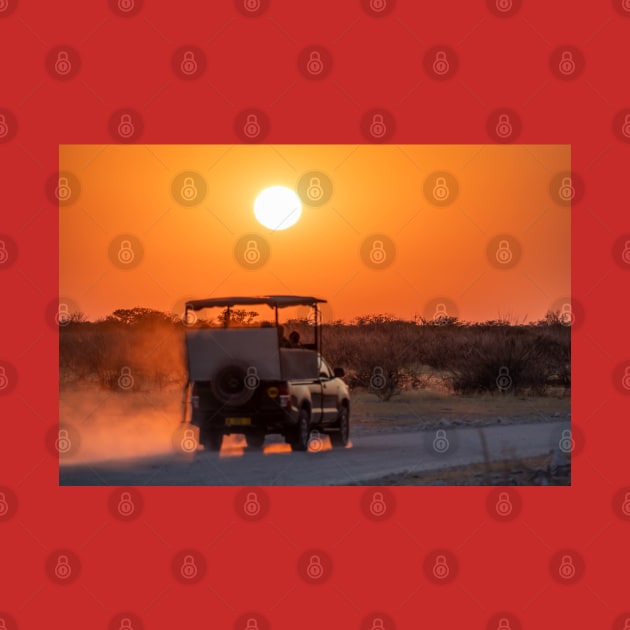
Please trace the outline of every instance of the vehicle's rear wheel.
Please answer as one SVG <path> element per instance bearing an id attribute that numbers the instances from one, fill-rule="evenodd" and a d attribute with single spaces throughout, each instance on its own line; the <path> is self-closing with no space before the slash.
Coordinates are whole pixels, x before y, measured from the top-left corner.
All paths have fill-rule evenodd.
<path id="1" fill-rule="evenodd" d="M 310 435 L 310 411 L 304 407 L 300 409 L 298 417 L 297 425 L 294 429 L 291 437 L 290 444 L 293 451 L 304 451 L 308 450 Z"/>
<path id="2" fill-rule="evenodd" d="M 258 432 L 248 433 L 245 435 L 248 448 L 253 449 L 262 449 L 265 439 L 265 433 L 261 431 L 256 431 Z"/>
<path id="3" fill-rule="evenodd" d="M 350 426 L 349 419 L 349 406 L 345 404 L 340 407 L 337 421 L 335 426 L 338 430 L 331 432 L 329 436 L 333 447 L 346 447 L 348 443 L 349 439 Z"/>
<path id="4" fill-rule="evenodd" d="M 219 430 L 201 426 L 199 432 L 199 440 L 206 450 L 216 452 L 221 450 L 223 439 L 223 433 Z"/>

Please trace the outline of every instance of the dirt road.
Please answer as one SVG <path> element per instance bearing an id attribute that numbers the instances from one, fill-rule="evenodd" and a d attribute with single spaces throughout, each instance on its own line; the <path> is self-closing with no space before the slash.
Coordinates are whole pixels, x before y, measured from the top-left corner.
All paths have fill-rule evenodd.
<path id="1" fill-rule="evenodd" d="M 169 454 L 88 464 L 65 464 L 60 467 L 60 485 L 120 485 L 127 486 L 160 485 L 240 485 L 246 486 L 370 484 L 370 480 L 404 472 L 437 470 L 487 461 L 542 456 L 554 450 L 562 456 L 568 445 L 567 439 L 570 423 L 569 419 L 560 421 L 471 428 L 452 428 L 383 434 L 364 434 L 353 437 L 351 447 L 343 450 L 330 450 L 327 437 L 313 440 L 311 452 L 301 453 L 288 452 L 283 443 L 271 444 L 262 452 L 247 452 L 240 446 L 225 450 L 219 455 L 199 450 L 191 455 Z"/>

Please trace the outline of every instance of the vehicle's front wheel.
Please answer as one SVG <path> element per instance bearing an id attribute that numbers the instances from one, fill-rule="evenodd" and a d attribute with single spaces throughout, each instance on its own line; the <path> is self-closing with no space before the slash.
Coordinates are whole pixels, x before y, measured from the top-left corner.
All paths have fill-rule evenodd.
<path id="1" fill-rule="evenodd" d="M 294 429 L 291 438 L 290 444 L 293 451 L 307 451 L 310 437 L 310 411 L 304 407 L 300 409 L 298 417 L 297 425 Z"/>
<path id="2" fill-rule="evenodd" d="M 199 432 L 199 440 L 206 450 L 216 452 L 221 450 L 223 439 L 223 433 L 219 430 L 201 426 Z"/>
<path id="3" fill-rule="evenodd" d="M 340 407 L 337 421 L 335 426 L 338 430 L 331 432 L 329 436 L 333 447 L 346 447 L 349 441 L 350 424 L 349 421 L 349 406 L 345 404 Z"/>

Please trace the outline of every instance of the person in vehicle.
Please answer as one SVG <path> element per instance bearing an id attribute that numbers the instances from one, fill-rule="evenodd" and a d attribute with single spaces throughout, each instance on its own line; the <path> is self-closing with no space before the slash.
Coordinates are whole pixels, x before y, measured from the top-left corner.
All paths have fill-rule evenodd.
<path id="1" fill-rule="evenodd" d="M 282 325 L 278 325 L 278 335 L 279 343 L 280 347 L 291 347 L 290 342 L 284 335 L 284 328 Z"/>

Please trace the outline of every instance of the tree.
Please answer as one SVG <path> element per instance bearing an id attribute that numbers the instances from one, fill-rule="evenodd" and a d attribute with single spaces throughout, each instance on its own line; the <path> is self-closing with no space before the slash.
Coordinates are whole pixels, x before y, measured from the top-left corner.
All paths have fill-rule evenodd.
<path id="1" fill-rule="evenodd" d="M 225 308 L 217 318 L 217 322 L 221 325 L 225 326 L 225 325 L 244 326 L 250 326 L 259 315 L 256 311 L 249 311 L 242 309 L 231 309 Z"/>
<path id="2" fill-rule="evenodd" d="M 117 309 L 110 315 L 106 317 L 106 321 L 128 325 L 133 325 L 141 323 L 173 323 L 173 316 L 154 309 L 141 307 L 135 307 L 131 309 Z"/>

